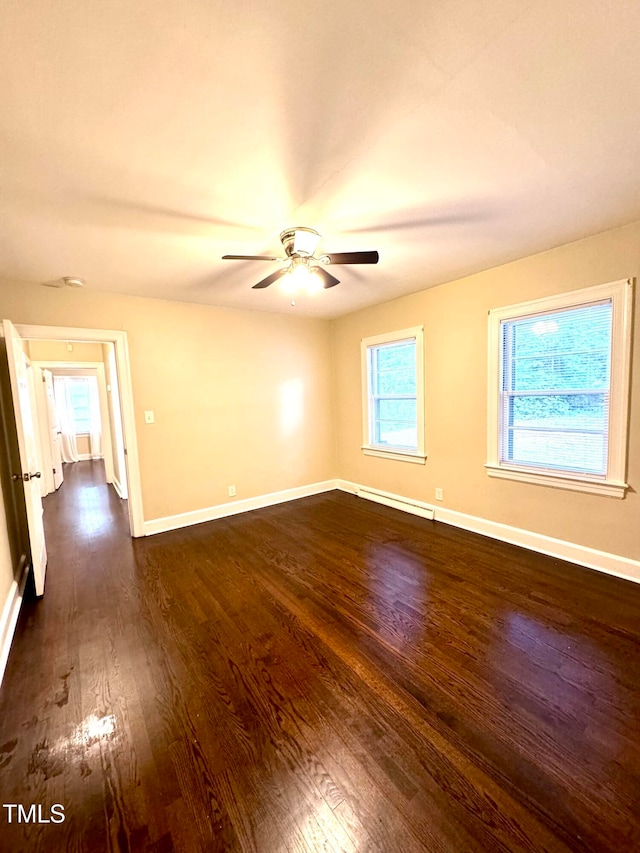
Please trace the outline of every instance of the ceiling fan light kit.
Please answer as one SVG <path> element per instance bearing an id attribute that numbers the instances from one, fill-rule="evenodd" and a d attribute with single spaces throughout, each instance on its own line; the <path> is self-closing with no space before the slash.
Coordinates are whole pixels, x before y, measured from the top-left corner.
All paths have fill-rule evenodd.
<path id="1" fill-rule="evenodd" d="M 317 292 L 323 288 L 323 283 L 315 268 L 309 266 L 308 258 L 292 258 L 291 264 L 282 277 L 282 289 L 291 296 L 291 305 L 295 307 L 295 296 L 296 292 L 304 291 L 306 293 L 312 293 Z"/>
<path id="2" fill-rule="evenodd" d="M 263 260 L 283 262 L 287 265 L 253 285 L 253 289 L 264 289 L 280 279 L 286 292 L 291 294 L 291 305 L 295 305 L 295 293 L 300 287 L 309 292 L 338 285 L 339 280 L 328 272 L 324 267 L 330 264 L 378 264 L 379 256 L 378 251 L 365 251 L 342 253 L 328 253 L 316 256 L 315 252 L 321 237 L 317 230 L 306 227 L 287 228 L 279 235 L 286 257 L 282 258 L 269 256 L 225 255 L 222 259 L 235 260 Z"/>

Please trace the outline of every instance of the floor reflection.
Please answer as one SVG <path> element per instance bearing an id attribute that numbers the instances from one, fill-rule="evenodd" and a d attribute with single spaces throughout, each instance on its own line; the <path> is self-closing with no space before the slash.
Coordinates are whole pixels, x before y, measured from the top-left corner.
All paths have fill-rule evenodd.
<path id="1" fill-rule="evenodd" d="M 410 659 L 416 656 L 431 626 L 429 599 L 430 576 L 424 561 L 403 546 L 401 542 L 375 543 L 368 545 L 366 562 L 368 567 L 366 595 L 369 611 L 376 619 L 376 633 L 396 650 L 402 653 Z"/>
<path id="2" fill-rule="evenodd" d="M 114 526 L 127 515 L 127 502 L 118 497 L 113 487 L 106 482 L 104 464 L 103 460 L 85 460 L 74 463 L 65 463 L 64 468 L 64 481 L 58 490 L 43 499 L 45 528 L 54 523 L 54 515 L 64 516 L 64 525 L 63 536 L 74 540 L 81 539 L 88 543 L 111 535 Z"/>

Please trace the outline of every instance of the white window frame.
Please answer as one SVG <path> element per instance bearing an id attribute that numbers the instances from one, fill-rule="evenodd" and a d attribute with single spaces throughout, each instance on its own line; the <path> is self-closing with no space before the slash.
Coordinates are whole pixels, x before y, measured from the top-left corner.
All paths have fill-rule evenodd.
<path id="1" fill-rule="evenodd" d="M 624 498 L 628 485 L 625 481 L 631 354 L 631 327 L 633 296 L 633 279 L 625 279 L 500 308 L 489 311 L 488 444 L 487 472 L 488 476 L 620 498 Z M 612 339 L 607 473 L 603 476 L 582 474 L 507 463 L 500 460 L 501 406 L 501 385 L 503 350 L 501 343 L 501 322 L 600 302 L 606 299 L 612 301 Z"/>
<path id="2" fill-rule="evenodd" d="M 366 455 L 420 464 L 425 464 L 426 456 L 425 447 L 424 368 L 424 326 L 418 326 L 365 338 L 361 342 L 361 348 L 363 427 L 363 436 L 362 451 Z M 416 451 L 371 444 L 371 402 L 369 392 L 368 369 L 368 350 L 372 347 L 390 343 L 398 343 L 415 339 L 416 369 L 417 446 Z"/>

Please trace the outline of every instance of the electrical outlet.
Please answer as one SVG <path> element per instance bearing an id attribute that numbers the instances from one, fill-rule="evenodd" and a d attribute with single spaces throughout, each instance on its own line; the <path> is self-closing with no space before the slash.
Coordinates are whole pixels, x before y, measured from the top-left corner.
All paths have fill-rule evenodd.
<path id="1" fill-rule="evenodd" d="M 236 496 L 236 489 L 235 485 L 230 485 L 228 488 L 228 494 L 231 498 L 232 497 Z"/>
<path id="2" fill-rule="evenodd" d="M 435 491 L 435 496 L 436 500 L 442 501 L 443 499 L 443 489 L 441 488 L 436 488 Z"/>
<path id="3" fill-rule="evenodd" d="M 154 424 L 155 422 L 154 412 L 151 410 L 149 410 L 144 412 L 145 422 L 147 424 Z"/>

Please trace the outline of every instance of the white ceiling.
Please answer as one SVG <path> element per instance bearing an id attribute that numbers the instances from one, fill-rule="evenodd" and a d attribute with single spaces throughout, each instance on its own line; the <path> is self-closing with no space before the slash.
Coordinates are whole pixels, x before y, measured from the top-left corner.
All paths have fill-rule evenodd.
<path id="1" fill-rule="evenodd" d="M 0 41 L 0 278 L 42 283 L 67 275 L 85 277 L 87 288 L 220 305 L 330 317 L 443 282 L 640 218 L 640 64 L 637 57 L 640 11 L 639 0 L 372 0 L 263 0 L 227 2 L 200 0 L 4 0 Z M 315 227 L 324 235 L 319 251 L 380 250 L 378 266 L 332 267 L 341 285 L 300 299 L 293 310 L 278 285 L 257 292 L 250 286 L 278 267 L 270 263 L 221 261 L 221 255 L 279 253 L 279 231 L 296 224 Z"/>

